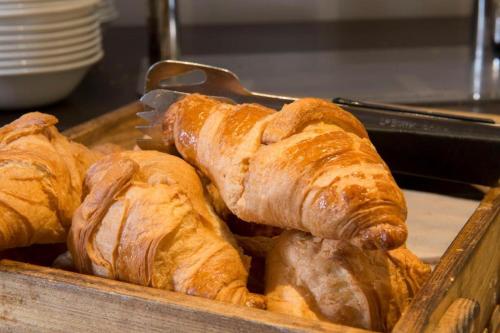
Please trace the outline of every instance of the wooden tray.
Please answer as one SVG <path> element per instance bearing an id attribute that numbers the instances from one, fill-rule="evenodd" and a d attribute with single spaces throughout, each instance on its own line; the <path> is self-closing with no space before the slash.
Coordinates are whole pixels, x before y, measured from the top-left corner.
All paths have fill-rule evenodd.
<path id="1" fill-rule="evenodd" d="M 367 332 L 358 329 L 299 318 L 227 304 L 173 292 L 143 287 L 121 282 L 3 259 L 0 263 L 0 332 L 107 332 L 242 332 Z M 499 277 L 500 255 L 498 243 L 500 239 L 500 187 L 491 189 L 445 253 L 433 272 L 395 328 L 393 332 L 432 332 L 439 331 L 456 332 L 481 331 L 486 327 L 497 302 L 500 289 Z M 133 127 L 141 122 L 134 114 L 140 110 L 140 105 L 135 103 L 73 128 L 64 133 L 73 139 L 87 145 L 112 142 L 131 148 L 136 137 L 140 135 Z"/>

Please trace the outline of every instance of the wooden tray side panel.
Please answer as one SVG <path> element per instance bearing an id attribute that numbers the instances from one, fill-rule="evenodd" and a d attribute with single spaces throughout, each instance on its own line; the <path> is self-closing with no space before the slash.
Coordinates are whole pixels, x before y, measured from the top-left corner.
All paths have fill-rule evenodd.
<path id="1" fill-rule="evenodd" d="M 368 331 L 316 321 L 302 319 L 255 309 L 232 305 L 183 294 L 139 286 L 111 280 L 6 260 L 1 260 L 0 265 L 0 332 L 7 332 L 94 332 L 105 333 L 140 332 L 301 332 L 363 333 Z"/>
<path id="2" fill-rule="evenodd" d="M 105 114 L 99 117 L 76 126 L 64 132 L 66 136 L 75 141 L 83 144 L 89 146 L 105 143 L 113 143 L 130 149 L 134 147 L 136 139 L 141 137 L 142 133 L 134 127 L 145 122 L 142 120 L 135 114 L 144 110 L 142 106 L 139 102 L 134 102 L 119 109 Z"/>
<path id="3" fill-rule="evenodd" d="M 460 297 L 465 298 L 478 302 L 480 306 L 479 317 L 475 326 L 477 331 L 486 326 L 491 314 L 497 303 L 500 289 L 499 277 L 500 255 L 499 247 L 500 233 L 500 187 L 491 190 L 445 253 L 431 276 L 416 296 L 412 303 L 396 326 L 393 332 L 434 332 L 439 321 L 453 301 Z"/>

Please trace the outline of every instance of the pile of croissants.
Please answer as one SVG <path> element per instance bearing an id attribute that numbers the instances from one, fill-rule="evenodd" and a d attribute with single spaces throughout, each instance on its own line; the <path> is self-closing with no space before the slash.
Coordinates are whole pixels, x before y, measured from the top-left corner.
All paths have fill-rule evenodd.
<path id="1" fill-rule="evenodd" d="M 390 172 L 369 140 L 366 130 L 354 116 L 331 103 L 319 99 L 305 98 L 284 106 L 280 112 L 255 104 L 235 105 L 193 93 L 170 105 L 162 121 L 163 141 L 166 151 L 175 151 L 176 156 L 157 151 L 125 150 L 110 146 L 91 149 L 69 140 L 56 130 L 56 117 L 40 113 L 29 113 L 0 129 L 0 250 L 33 245 L 66 242 L 75 271 L 281 313 L 368 329 L 386 331 L 392 328 L 430 272 L 430 268 L 404 247 L 407 235 L 405 200 Z M 259 281 L 261 288 L 250 286 L 250 280 Z"/>

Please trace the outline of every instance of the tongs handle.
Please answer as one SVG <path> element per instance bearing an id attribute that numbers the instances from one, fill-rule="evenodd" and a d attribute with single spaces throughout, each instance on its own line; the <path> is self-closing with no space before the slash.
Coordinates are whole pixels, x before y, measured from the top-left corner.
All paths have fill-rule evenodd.
<path id="1" fill-rule="evenodd" d="M 421 115 L 456 120 L 473 122 L 478 123 L 491 124 L 495 124 L 495 121 L 493 119 L 481 117 L 461 115 L 454 115 L 435 111 L 416 109 L 410 107 L 399 105 L 388 104 L 375 102 L 357 101 L 351 100 L 346 98 L 338 97 L 333 99 L 333 102 L 340 105 L 358 107 L 376 110 Z"/>

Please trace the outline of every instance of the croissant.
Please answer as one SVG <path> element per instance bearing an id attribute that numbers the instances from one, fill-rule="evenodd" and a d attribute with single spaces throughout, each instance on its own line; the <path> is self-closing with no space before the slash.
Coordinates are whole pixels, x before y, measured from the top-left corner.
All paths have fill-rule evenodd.
<path id="1" fill-rule="evenodd" d="M 289 314 L 306 318 L 322 320 L 366 329 L 388 331 L 392 328 L 414 295 L 430 272 L 430 268 L 404 247 L 386 252 L 379 250 L 365 251 L 345 241 L 321 239 L 299 231 L 287 231 L 278 237 L 272 250 L 268 253 L 266 265 L 266 293 L 269 311 Z"/>
<path id="2" fill-rule="evenodd" d="M 99 161 L 89 169 L 85 182 L 85 188 L 88 194 L 74 216 L 68 239 L 68 247 L 74 260 L 75 267 L 81 272 L 157 288 L 165 289 L 250 307 L 265 308 L 265 298 L 261 295 L 251 294 L 246 287 L 250 258 L 243 255 L 224 222 L 219 219 L 207 202 L 201 183 L 194 169 L 180 158 L 154 151 L 132 151 L 111 155 Z"/>
<path id="3" fill-rule="evenodd" d="M 174 145 L 183 158 L 196 167 L 213 182 L 230 211 L 244 221 L 270 225 L 287 229 L 296 229 L 309 232 L 321 238 L 346 240 L 368 249 L 391 249 L 402 245 L 406 239 L 406 206 L 403 195 L 394 180 L 389 170 L 370 142 L 363 126 L 354 116 L 331 103 L 319 99 L 305 98 L 284 106 L 280 112 L 255 104 L 231 105 L 202 95 L 192 94 L 171 105 L 167 111 L 162 123 L 164 143 L 169 147 Z"/>
<path id="4" fill-rule="evenodd" d="M 54 126 L 57 122 L 56 117 L 36 112 L 26 114 L 13 122 L 0 128 L 0 250 L 36 244 L 65 242 L 73 213 L 81 201 L 83 179 L 86 169 L 101 156 L 97 153 L 93 152 L 81 145 L 70 141 L 56 130 Z"/>

